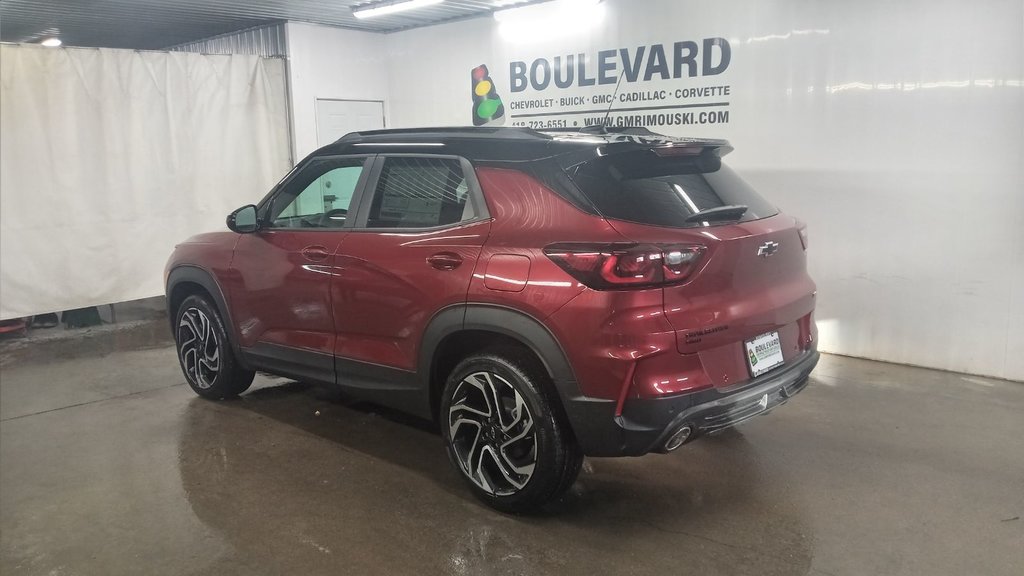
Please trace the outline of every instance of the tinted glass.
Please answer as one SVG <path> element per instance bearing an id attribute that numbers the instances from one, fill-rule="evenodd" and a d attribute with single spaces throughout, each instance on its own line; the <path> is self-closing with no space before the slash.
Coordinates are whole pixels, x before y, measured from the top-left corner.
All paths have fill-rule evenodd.
<path id="1" fill-rule="evenodd" d="M 662 158 L 649 151 L 603 157 L 581 164 L 570 173 L 575 183 L 605 217 L 651 225 L 675 227 L 698 227 L 704 224 L 700 221 L 685 222 L 686 218 L 697 213 L 714 208 L 739 205 L 748 207 L 738 221 L 748 221 L 776 215 L 778 211 L 735 173 L 716 158 L 701 157 Z M 711 225 L 725 223 L 721 220 L 711 220 Z"/>
<path id="2" fill-rule="evenodd" d="M 468 186 L 459 161 L 455 159 L 398 157 L 388 157 L 385 161 L 376 189 L 367 224 L 370 228 L 426 228 L 448 225 L 471 219 L 476 216 L 468 191 Z"/>
<path id="3" fill-rule="evenodd" d="M 345 223 L 352 198 L 363 169 L 364 159 L 331 159 L 314 161 L 303 169 L 289 184 L 286 190 L 274 200 L 269 220 L 272 228 L 341 228 Z"/>

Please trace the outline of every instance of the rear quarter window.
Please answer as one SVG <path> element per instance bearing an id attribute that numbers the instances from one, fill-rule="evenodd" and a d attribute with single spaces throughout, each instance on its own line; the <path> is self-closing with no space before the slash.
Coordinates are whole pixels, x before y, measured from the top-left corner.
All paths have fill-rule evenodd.
<path id="1" fill-rule="evenodd" d="M 706 153 L 698 157 L 661 157 L 650 151 L 645 151 L 601 157 L 581 164 L 569 170 L 569 176 L 605 218 L 658 226 L 686 228 L 704 226 L 701 220 L 686 222 L 688 217 L 706 210 L 728 206 L 746 206 L 746 210 L 738 220 L 734 218 L 727 221 L 713 220 L 709 224 L 723 224 L 761 219 L 778 214 L 778 209 L 761 196 L 731 169 Z"/>

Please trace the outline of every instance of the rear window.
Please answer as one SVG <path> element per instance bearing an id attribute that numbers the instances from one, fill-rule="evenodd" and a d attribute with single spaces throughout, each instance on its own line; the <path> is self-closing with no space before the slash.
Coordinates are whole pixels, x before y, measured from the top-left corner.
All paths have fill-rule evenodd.
<path id="1" fill-rule="evenodd" d="M 704 221 L 698 219 L 687 222 L 688 217 L 707 210 L 729 206 L 746 206 L 746 211 L 737 219 L 734 213 L 726 218 L 710 216 L 707 221 L 712 225 L 760 219 L 776 215 L 779 210 L 761 196 L 718 158 L 707 153 L 692 157 L 661 157 L 650 151 L 644 151 L 600 157 L 577 166 L 569 172 L 575 183 L 604 217 L 650 225 L 685 228 L 702 226 Z"/>

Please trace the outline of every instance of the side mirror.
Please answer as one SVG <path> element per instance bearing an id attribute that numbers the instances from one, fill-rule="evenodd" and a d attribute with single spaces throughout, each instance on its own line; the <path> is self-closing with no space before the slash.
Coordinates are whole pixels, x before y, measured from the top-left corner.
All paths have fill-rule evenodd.
<path id="1" fill-rule="evenodd" d="M 237 233 L 251 233 L 257 231 L 259 227 L 256 205 L 248 205 L 240 208 L 228 215 L 226 223 L 228 228 Z"/>

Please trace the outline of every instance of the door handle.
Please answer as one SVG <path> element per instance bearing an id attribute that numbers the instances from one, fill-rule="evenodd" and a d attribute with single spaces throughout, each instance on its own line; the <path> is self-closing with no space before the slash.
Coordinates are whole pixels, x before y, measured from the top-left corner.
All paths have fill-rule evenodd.
<path id="1" fill-rule="evenodd" d="M 450 252 L 442 252 L 429 256 L 426 260 L 429 265 L 439 270 L 452 270 L 460 266 L 463 262 L 462 257 L 457 254 Z"/>
<path id="2" fill-rule="evenodd" d="M 319 262 L 327 259 L 330 255 L 326 247 L 317 245 L 307 246 L 300 251 L 307 260 Z"/>

